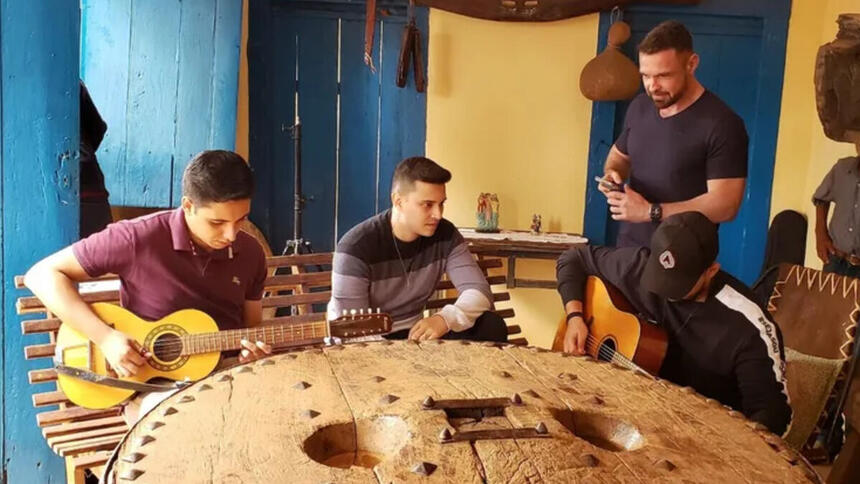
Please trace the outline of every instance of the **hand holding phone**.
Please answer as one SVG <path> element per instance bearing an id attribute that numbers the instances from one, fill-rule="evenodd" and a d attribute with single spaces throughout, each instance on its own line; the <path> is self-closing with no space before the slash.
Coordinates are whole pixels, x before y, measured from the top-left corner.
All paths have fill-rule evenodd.
<path id="1" fill-rule="evenodd" d="M 623 192 L 623 187 L 609 179 L 600 177 L 595 175 L 595 181 L 597 181 L 599 185 L 610 191 L 614 191 Z"/>

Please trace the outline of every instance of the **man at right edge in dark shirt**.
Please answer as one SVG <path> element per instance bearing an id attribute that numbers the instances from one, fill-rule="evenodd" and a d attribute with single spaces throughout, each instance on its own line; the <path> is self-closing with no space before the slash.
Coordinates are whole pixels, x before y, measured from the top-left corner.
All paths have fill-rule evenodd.
<path id="1" fill-rule="evenodd" d="M 595 276 L 619 290 L 640 316 L 655 322 L 668 333 L 668 349 L 658 376 L 682 386 L 690 386 L 700 393 L 735 409 L 779 435 L 784 433 L 791 417 L 785 381 L 783 341 L 779 329 L 764 309 L 758 305 L 750 289 L 720 268 L 716 260 L 719 245 L 717 225 L 699 212 L 685 212 L 668 217 L 656 230 L 649 247 L 610 248 L 594 246 L 578 246 L 564 253 L 558 260 L 557 272 L 558 288 L 565 306 L 568 324 L 564 339 L 564 351 L 583 355 L 589 329 L 582 317 L 584 291 L 588 276 Z"/>
<path id="2" fill-rule="evenodd" d="M 627 185 L 617 192 L 601 183 L 599 188 L 607 197 L 613 219 L 620 221 L 617 247 L 647 246 L 656 227 L 662 219 L 673 214 L 689 211 L 700 211 L 715 223 L 728 222 L 736 216 L 742 201 L 747 173 L 748 138 L 742 119 L 714 94 L 703 87 L 694 76 L 700 58 L 693 50 L 692 36 L 683 25 L 673 20 L 658 24 L 638 46 L 640 71 L 645 91 L 633 100 L 626 113 L 625 124 L 619 137 L 611 148 L 604 167 L 604 178 L 620 185 L 627 179 Z"/>

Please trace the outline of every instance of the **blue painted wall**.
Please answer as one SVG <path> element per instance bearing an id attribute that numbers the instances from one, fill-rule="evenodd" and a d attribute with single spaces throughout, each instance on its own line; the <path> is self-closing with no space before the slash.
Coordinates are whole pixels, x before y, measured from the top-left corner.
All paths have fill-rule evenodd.
<path id="1" fill-rule="evenodd" d="M 112 205 L 166 207 L 178 205 L 181 196 L 181 174 L 191 157 L 204 149 L 234 149 L 242 7 L 242 0 L 83 0 L 80 71 L 95 103 L 108 125 L 108 130 L 98 154 Z"/>
<path id="2" fill-rule="evenodd" d="M 261 0 L 250 3 L 249 38 L 250 157 L 260 183 L 251 218 L 266 235 L 274 251 L 281 251 L 286 240 L 292 239 L 293 175 L 293 139 L 281 127 L 293 125 L 296 90 L 299 98 L 299 113 L 303 123 L 302 158 L 302 188 L 307 201 L 303 215 L 303 237 L 312 242 L 315 251 L 332 250 L 337 239 L 358 222 L 389 207 L 390 181 L 394 166 L 404 157 L 424 154 L 426 129 L 426 96 L 415 91 L 412 71 L 407 88 L 401 89 L 395 86 L 395 72 L 407 13 L 406 2 L 401 0 L 377 2 L 389 14 L 378 17 L 374 49 L 375 73 L 363 64 L 364 28 L 364 2 L 340 0 L 317 1 Z M 426 74 L 428 19 L 428 9 L 418 7 L 415 11 L 417 24 L 422 33 L 422 50 Z M 296 84 L 296 56 L 298 52 L 299 80 Z"/>
<path id="3" fill-rule="evenodd" d="M 2 145 L 0 160 L 2 202 L 0 232 L 2 239 L 2 279 L 3 339 L 0 349 L 2 353 L 3 442 L 2 455 L 6 481 L 12 483 L 38 483 L 65 482 L 63 463 L 48 447 L 37 426 L 31 399 L 33 388 L 27 381 L 26 372 L 38 365 L 24 360 L 20 321 L 15 312 L 15 301 L 19 294 L 13 284 L 13 276 L 24 272 L 37 260 L 75 240 L 78 232 L 78 185 L 79 103 L 78 84 L 79 56 L 78 45 L 80 18 L 78 2 L 65 0 L 1 0 L 0 5 L 0 72 L 2 76 L 0 126 Z M 26 344 L 43 342 L 32 336 L 26 336 Z"/>
<path id="4" fill-rule="evenodd" d="M 704 0 L 700 5 L 685 7 L 658 5 L 631 6 L 625 18 L 631 25 L 634 34 L 625 47 L 626 52 L 635 60 L 635 44 L 643 38 L 647 31 L 662 20 L 676 19 L 686 24 L 693 34 L 695 47 L 702 59 L 696 76 L 706 87 L 717 94 L 743 118 L 750 138 L 747 186 L 740 212 L 735 220 L 720 226 L 721 247 L 720 262 L 726 270 L 748 283 L 752 283 L 760 273 L 768 227 L 778 124 L 780 112 L 790 0 Z M 593 108 L 588 180 L 602 174 L 606 155 L 618 134 L 628 103 L 595 102 Z M 593 182 L 587 185 L 584 233 L 591 241 L 598 244 L 613 244 L 618 225 L 609 218 L 605 199 Z M 611 15 L 602 13 L 600 22 L 598 51 L 604 50 Z"/>

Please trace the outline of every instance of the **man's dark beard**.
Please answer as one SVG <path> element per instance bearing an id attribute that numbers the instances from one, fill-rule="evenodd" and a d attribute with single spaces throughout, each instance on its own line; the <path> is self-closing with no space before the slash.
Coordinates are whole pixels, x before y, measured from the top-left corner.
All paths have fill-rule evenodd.
<path id="1" fill-rule="evenodd" d="M 655 105 L 659 109 L 664 109 L 673 105 L 680 99 L 683 94 L 684 90 L 680 90 L 675 96 L 671 96 L 667 99 L 658 103 L 654 98 L 650 92 L 647 93 L 650 98 L 651 98 Z"/>

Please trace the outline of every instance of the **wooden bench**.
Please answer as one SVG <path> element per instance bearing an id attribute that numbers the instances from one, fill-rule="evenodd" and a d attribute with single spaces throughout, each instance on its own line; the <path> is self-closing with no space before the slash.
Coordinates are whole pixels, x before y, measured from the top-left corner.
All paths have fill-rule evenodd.
<path id="1" fill-rule="evenodd" d="M 44 363 L 44 367 L 28 371 L 28 380 L 35 388 L 31 399 L 35 408 L 44 410 L 37 414 L 37 422 L 47 443 L 56 454 L 66 459 L 67 482 L 83 483 L 85 469 L 97 469 L 103 465 L 128 428 L 121 414 L 121 406 L 98 410 L 81 408 L 70 402 L 56 384 L 57 375 L 52 366 L 57 331 L 62 323 L 49 312 L 35 296 L 26 295 L 18 298 L 16 307 L 19 315 L 36 318 L 23 320 L 21 325 L 24 335 L 33 335 L 42 341 L 24 347 L 24 358 Z M 331 253 L 267 257 L 267 264 L 271 272 L 265 286 L 263 324 L 296 324 L 324 319 L 324 306 L 331 296 Z M 495 258 L 477 260 L 493 289 L 494 302 L 510 301 L 510 294 L 504 291 L 507 280 L 505 275 L 487 275 L 490 269 L 502 268 L 502 260 Z M 429 301 L 427 308 L 432 311 L 455 301 L 452 282 L 444 279 L 437 286 L 439 296 Z M 119 291 L 113 288 L 86 291 L 82 284 L 81 293 L 86 302 L 119 302 Z M 515 316 L 512 308 L 497 309 L 497 314 L 507 319 Z M 103 286 L 116 280 L 115 275 L 98 278 Z M 521 332 L 518 326 L 508 325 L 509 336 L 515 336 Z M 24 289 L 22 276 L 17 276 L 14 281 L 17 288 Z M 278 315 L 280 309 L 292 308 L 293 315 Z M 509 340 L 515 344 L 528 344 L 522 337 Z M 44 384 L 50 384 L 50 389 L 46 390 Z"/>

